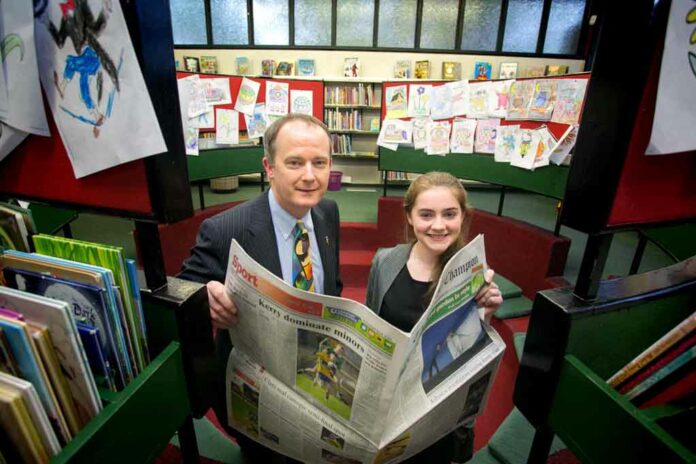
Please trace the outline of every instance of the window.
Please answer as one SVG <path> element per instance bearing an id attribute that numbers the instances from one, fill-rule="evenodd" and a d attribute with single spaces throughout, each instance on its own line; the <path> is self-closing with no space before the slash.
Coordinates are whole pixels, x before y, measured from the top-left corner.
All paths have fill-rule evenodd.
<path id="1" fill-rule="evenodd" d="M 374 48 L 378 50 L 400 50 L 483 53 L 507 53 L 534 56 L 554 55 L 573 56 L 578 53 L 588 0 L 309 0 L 171 0 L 171 12 L 174 43 L 179 47 L 206 45 L 223 48 L 266 46 L 281 48 L 326 47 L 345 48 Z M 250 30 L 249 18 L 253 18 L 253 26 Z"/>
<path id="2" fill-rule="evenodd" d="M 332 21 L 331 2 L 324 0 L 294 0 L 294 41 L 296 46 L 331 46 L 331 37 Z"/>
<path id="3" fill-rule="evenodd" d="M 379 7 L 378 47 L 392 48 L 414 48 L 415 44 L 415 35 L 417 0 L 380 0 Z"/>
<path id="4" fill-rule="evenodd" d="M 244 45 L 248 44 L 247 4 L 245 0 L 211 0 L 211 13 L 212 33 L 213 44 L 220 45 Z"/>
<path id="5" fill-rule="evenodd" d="M 346 47 L 354 46 L 359 47 L 373 47 L 374 0 L 337 0 L 337 16 L 336 45 Z"/>
<path id="6" fill-rule="evenodd" d="M 289 17 L 287 0 L 283 1 L 273 0 L 253 0 L 254 45 L 278 45 L 285 46 L 289 45 Z"/>

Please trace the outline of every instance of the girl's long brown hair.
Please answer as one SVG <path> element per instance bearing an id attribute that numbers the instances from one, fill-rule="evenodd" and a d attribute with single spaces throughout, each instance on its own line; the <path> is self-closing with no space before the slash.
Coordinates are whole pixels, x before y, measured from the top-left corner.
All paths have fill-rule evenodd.
<path id="1" fill-rule="evenodd" d="M 426 305 L 430 301 L 445 264 L 455 253 L 465 245 L 469 230 L 472 209 L 468 203 L 468 194 L 458 179 L 450 174 L 445 172 L 438 172 L 434 171 L 421 175 L 412 182 L 407 191 L 404 198 L 404 210 L 407 217 L 409 217 L 417 199 L 420 194 L 430 189 L 437 187 L 444 187 L 449 189 L 458 202 L 462 211 L 463 221 L 461 232 L 456 241 L 452 243 L 444 253 L 440 256 L 431 276 L 431 283 L 424 297 Z M 413 228 L 409 226 L 407 232 L 407 236 L 410 242 L 416 242 L 415 235 L 413 232 Z"/>

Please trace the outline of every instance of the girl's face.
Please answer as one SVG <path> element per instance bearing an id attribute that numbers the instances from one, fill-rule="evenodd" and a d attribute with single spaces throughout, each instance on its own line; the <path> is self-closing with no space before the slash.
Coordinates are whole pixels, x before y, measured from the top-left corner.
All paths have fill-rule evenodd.
<path id="1" fill-rule="evenodd" d="M 419 194 L 416 199 L 412 210 L 407 219 L 413 230 L 417 241 L 428 251 L 438 256 L 447 250 L 458 238 L 461 232 L 464 215 L 459 203 L 451 190 L 446 187 L 433 187 Z"/>

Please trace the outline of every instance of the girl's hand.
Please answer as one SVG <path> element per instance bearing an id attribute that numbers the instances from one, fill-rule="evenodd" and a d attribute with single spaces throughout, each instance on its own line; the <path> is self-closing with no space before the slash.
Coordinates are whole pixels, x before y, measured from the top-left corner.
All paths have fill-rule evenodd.
<path id="1" fill-rule="evenodd" d="M 490 322 L 492 316 L 501 305 L 503 301 L 503 298 L 497 284 L 492 281 L 495 273 L 492 269 L 487 270 L 484 278 L 486 283 L 479 291 L 476 296 L 475 299 L 479 307 L 484 308 L 484 319 L 486 322 Z"/>

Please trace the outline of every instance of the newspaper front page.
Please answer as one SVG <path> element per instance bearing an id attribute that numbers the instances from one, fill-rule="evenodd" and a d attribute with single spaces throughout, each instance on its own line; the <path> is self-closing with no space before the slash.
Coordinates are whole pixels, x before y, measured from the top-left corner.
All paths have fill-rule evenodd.
<path id="1" fill-rule="evenodd" d="M 481 321 L 474 297 L 483 284 L 486 267 L 483 237 L 479 236 L 452 258 L 445 267 L 429 307 L 409 334 L 392 326 L 363 305 L 347 299 L 315 294 L 295 289 L 252 260 L 234 240 L 231 245 L 228 270 L 225 285 L 239 311 L 239 323 L 229 331 L 234 347 L 229 357 L 226 376 L 226 394 L 229 425 L 271 449 L 306 462 L 353 463 L 376 463 L 399 462 L 433 443 L 459 425 L 470 423 L 482 410 L 505 346 L 496 332 Z"/>

